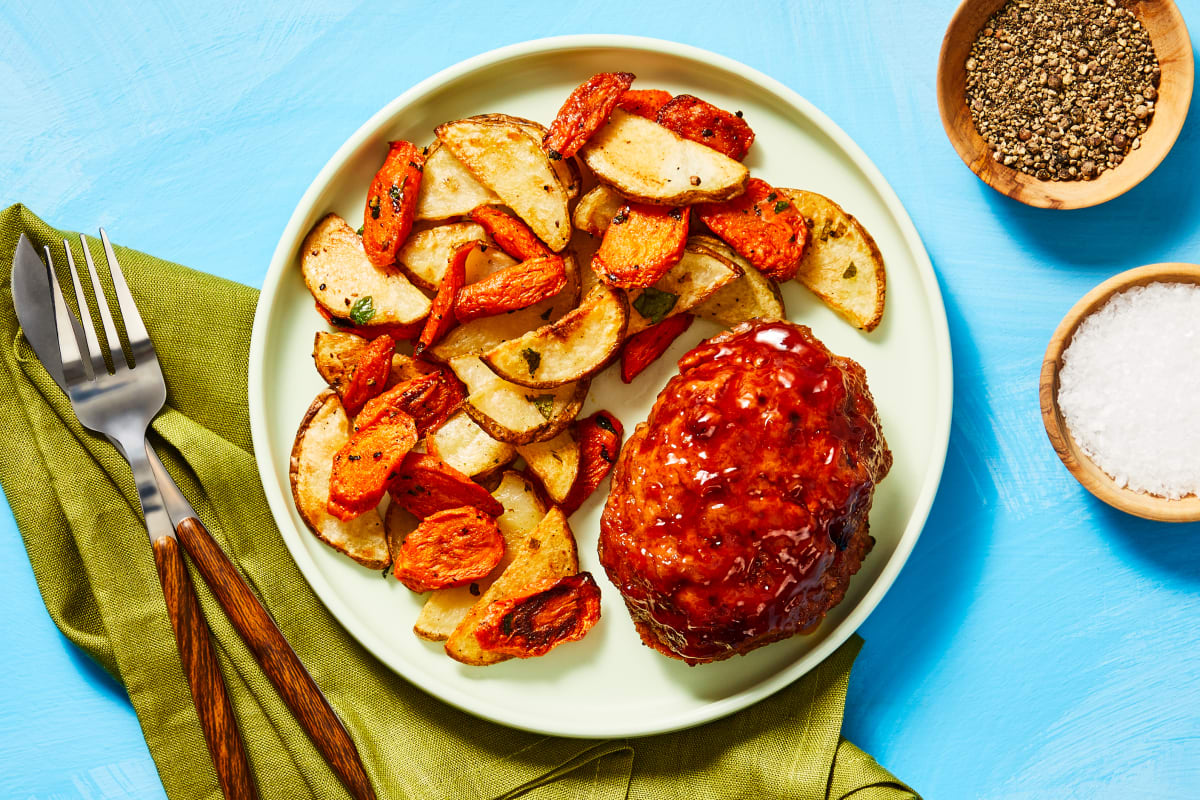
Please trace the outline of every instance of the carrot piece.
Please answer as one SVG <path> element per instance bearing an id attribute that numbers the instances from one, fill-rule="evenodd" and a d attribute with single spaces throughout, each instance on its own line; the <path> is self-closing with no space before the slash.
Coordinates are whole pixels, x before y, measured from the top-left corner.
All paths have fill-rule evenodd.
<path id="1" fill-rule="evenodd" d="M 459 322 L 465 323 L 480 317 L 495 315 L 527 307 L 555 295 L 566 286 L 566 276 L 564 262 L 558 255 L 532 259 L 506 268 L 462 288 L 457 295 L 454 310 Z"/>
<path id="2" fill-rule="evenodd" d="M 638 374 L 663 355 L 673 342 L 689 328 L 693 318 L 691 314 L 684 313 L 672 316 L 630 337 L 624 344 L 621 355 L 621 378 L 624 383 L 631 383 Z"/>
<path id="3" fill-rule="evenodd" d="M 375 425 L 389 420 L 397 415 L 405 415 L 413 418 L 419 437 L 439 427 L 456 411 L 463 401 L 465 394 L 458 380 L 439 368 L 432 372 L 400 383 L 368 401 L 354 420 L 354 428 L 356 432 L 364 431 Z"/>
<path id="4" fill-rule="evenodd" d="M 465 506 L 472 506 L 492 516 L 498 516 L 503 513 L 503 507 L 487 490 L 440 459 L 428 454 L 410 453 L 397 471 L 397 476 L 390 488 L 391 497 L 416 517 L 424 518 L 443 510 Z"/>
<path id="5" fill-rule="evenodd" d="M 423 330 L 413 352 L 419 355 L 442 339 L 458 322 L 454 307 L 458 293 L 466 283 L 466 263 L 470 253 L 480 244 L 477 240 L 459 244 L 449 259 L 447 269 L 441 280 Z"/>
<path id="6" fill-rule="evenodd" d="M 768 184 L 760 179 L 751 178 L 743 195 L 725 202 L 696 206 L 700 219 L 721 238 L 762 273 L 778 281 L 790 280 L 795 275 L 805 251 L 809 236 L 808 227 L 802 215 L 787 197 L 779 194 Z"/>
<path id="7" fill-rule="evenodd" d="M 402 462 L 417 441 L 417 430 L 412 418 L 398 413 L 386 422 L 354 435 L 338 452 L 333 459 L 328 506 L 329 513 L 343 520 L 351 519 L 376 507 L 382 498 Z"/>
<path id="8" fill-rule="evenodd" d="M 394 141 L 389 144 L 389 151 L 382 166 L 375 175 L 367 194 L 362 237 L 365 252 L 372 265 L 386 267 L 394 264 L 399 250 L 410 233 L 415 214 L 425 158 L 420 148 L 407 141 Z"/>
<path id="9" fill-rule="evenodd" d="M 703 144 L 740 162 L 744 158 L 755 138 L 754 132 L 741 116 L 730 113 L 694 96 L 685 94 L 674 98 L 659 109 L 656 121 L 684 138 Z"/>
<path id="10" fill-rule="evenodd" d="M 474 633 L 479 645 L 485 650 L 521 658 L 542 656 L 560 644 L 580 640 L 600 618 L 600 590 L 590 572 L 582 572 L 573 576 L 536 582 L 525 594 L 495 601 L 486 608 L 483 619 Z"/>
<path id="11" fill-rule="evenodd" d="M 513 257 L 523 261 L 553 255 L 550 251 L 523 221 L 493 206 L 481 205 L 470 212 L 469 217 L 483 227 L 500 248 Z"/>
<path id="12" fill-rule="evenodd" d="M 366 402 L 383 391 L 390 372 L 392 355 L 394 351 L 394 342 L 390 336 L 384 334 L 372 340 L 364 349 L 341 396 L 343 406 L 348 414 L 353 415 L 358 413 Z"/>
<path id="13" fill-rule="evenodd" d="M 567 497 L 560 506 L 565 515 L 573 514 L 595 490 L 613 467 L 622 444 L 623 428 L 620 422 L 608 411 L 600 411 L 587 418 L 576 422 L 576 437 L 581 447 L 579 470 L 575 481 Z"/>
<path id="14" fill-rule="evenodd" d="M 629 203 L 620 209 L 605 232 L 592 264 L 594 271 L 609 285 L 627 289 L 648 287 L 653 285 L 683 257 L 689 227 L 690 211 L 689 207 L 673 208 L 635 203 Z"/>
<path id="15" fill-rule="evenodd" d="M 616 106 L 630 113 L 638 115 L 656 122 L 659 109 L 671 100 L 672 96 L 669 92 L 654 89 L 646 90 L 630 90 L 623 92 Z"/>
<path id="16" fill-rule="evenodd" d="M 472 507 L 461 507 L 441 511 L 425 518 L 404 540 L 395 559 L 394 576 L 412 591 L 419 593 L 438 589 L 465 585 L 487 576 L 504 556 L 504 540 L 493 518 Z"/>
<path id="17" fill-rule="evenodd" d="M 332 326 L 340 330 L 362 336 L 367 339 L 373 339 L 383 335 L 390 335 L 394 341 L 409 340 L 420 333 L 425 323 L 421 321 L 407 325 L 392 324 L 374 325 L 358 325 L 351 320 L 333 316 L 325 307 L 317 303 L 316 308 L 319 314 Z"/>
<path id="18" fill-rule="evenodd" d="M 635 77 L 632 73 L 623 72 L 597 73 L 577 87 L 563 104 L 543 139 L 542 146 L 552 160 L 573 157 L 592 135 L 604 125 L 623 94 L 630 86 Z"/>

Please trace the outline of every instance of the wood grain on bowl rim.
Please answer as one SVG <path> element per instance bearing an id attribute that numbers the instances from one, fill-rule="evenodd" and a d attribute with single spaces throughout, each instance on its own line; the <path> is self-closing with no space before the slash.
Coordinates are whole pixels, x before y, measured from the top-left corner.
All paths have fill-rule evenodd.
<path id="1" fill-rule="evenodd" d="M 1058 405 L 1059 373 L 1062 366 L 1062 357 L 1081 321 L 1104 305 L 1115 294 L 1137 286 L 1144 286 L 1156 282 L 1200 284 L 1200 265 L 1181 263 L 1164 263 L 1140 267 L 1118 274 L 1095 287 L 1076 303 L 1059 324 L 1050 340 L 1042 366 L 1039 388 L 1040 403 L 1045 430 L 1056 453 L 1073 476 L 1090 492 L 1099 499 L 1117 509 L 1147 519 L 1171 522 L 1187 522 L 1200 520 L 1200 498 L 1193 494 L 1174 500 L 1121 487 L 1083 452 L 1070 432 Z"/>
<path id="2" fill-rule="evenodd" d="M 964 0 L 953 16 L 944 37 L 938 62 L 937 95 L 940 115 L 947 135 L 962 160 L 978 177 L 995 190 L 1029 206 L 1054 209 L 1084 208 L 1106 202 L 1130 190 L 1153 172 L 1172 147 L 1186 119 L 1193 88 L 1194 70 L 1192 46 L 1183 17 L 1172 0 L 1138 0 L 1128 5 L 1149 33 L 1162 71 L 1154 115 L 1138 150 L 1130 150 L 1121 164 L 1090 181 L 1043 181 L 993 160 L 991 149 L 977 131 L 965 99 L 966 60 L 975 37 L 991 16 L 1003 6 L 1007 0 Z"/>

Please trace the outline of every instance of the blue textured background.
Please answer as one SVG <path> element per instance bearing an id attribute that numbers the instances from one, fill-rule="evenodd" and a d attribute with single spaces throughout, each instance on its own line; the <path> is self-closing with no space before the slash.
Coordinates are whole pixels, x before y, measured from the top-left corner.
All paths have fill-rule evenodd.
<path id="1" fill-rule="evenodd" d="M 54 225 L 88 231 L 105 224 L 126 245 L 256 286 L 294 204 L 327 157 L 372 113 L 419 79 L 471 55 L 511 42 L 565 33 L 630 33 L 673 39 L 720 52 L 771 74 L 811 99 L 854 137 L 887 176 L 916 222 L 939 273 L 954 341 L 956 409 L 944 482 L 926 530 L 893 590 L 861 630 L 867 641 L 851 681 L 844 733 L 929 798 L 1186 798 L 1200 795 L 1200 526 L 1146 523 L 1111 510 L 1086 495 L 1059 463 L 1042 432 L 1035 387 L 1044 347 L 1061 316 L 1090 287 L 1118 271 L 1148 262 L 1197 260 L 1200 139 L 1193 119 L 1162 167 L 1137 189 L 1100 209 L 1050 213 L 1022 207 L 986 189 L 959 161 L 941 131 L 934 93 L 935 60 L 953 0 L 816 0 L 788 3 L 567 1 L 514 8 L 449 0 L 433 3 L 161 2 L 134 9 L 108 3 L 5 0 L 0 18 L 0 204 L 22 201 Z M 45 613 L 10 512 L 0 508 L 0 798 L 150 798 L 162 796 L 156 773 L 122 689 L 60 636 Z M 1184 16 L 1200 19 L 1200 0 L 1181 1 Z"/>

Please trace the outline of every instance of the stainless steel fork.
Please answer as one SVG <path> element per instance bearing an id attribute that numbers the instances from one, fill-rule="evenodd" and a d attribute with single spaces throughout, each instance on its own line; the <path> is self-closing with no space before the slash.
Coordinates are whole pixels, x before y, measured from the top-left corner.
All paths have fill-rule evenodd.
<path id="1" fill-rule="evenodd" d="M 85 236 L 80 239 L 112 366 L 106 362 L 99 331 L 94 326 L 69 242 L 63 240 L 85 340 L 78 341 L 48 247 L 46 253 L 51 281 L 57 334 L 66 386 L 73 409 L 83 426 L 107 436 L 130 464 L 180 655 L 207 744 L 226 798 L 257 798 L 244 749 L 204 620 L 180 550 L 180 543 L 285 702 L 354 798 L 369 800 L 375 796 L 354 744 L 333 710 L 250 587 L 199 520 L 191 516 L 173 525 L 164 503 L 164 493 L 183 498 L 164 470 L 153 470 L 146 428 L 165 403 L 166 386 L 155 350 L 104 229 L 99 232 L 129 345 L 127 354 L 121 342 Z"/>

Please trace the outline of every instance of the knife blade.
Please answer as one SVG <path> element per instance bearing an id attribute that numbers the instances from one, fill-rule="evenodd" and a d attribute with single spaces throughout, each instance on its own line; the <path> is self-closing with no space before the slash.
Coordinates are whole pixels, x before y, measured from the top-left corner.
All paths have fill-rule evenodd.
<path id="1" fill-rule="evenodd" d="M 26 235 L 21 233 L 13 258 L 11 288 L 16 314 L 25 337 L 49 375 L 65 394 L 66 388 L 57 336 L 54 307 L 47 264 L 43 262 Z M 145 445 L 155 479 L 171 522 L 176 528 L 183 520 L 199 517 L 169 475 L 153 447 L 146 441 Z M 88 350 L 81 324 L 74 314 L 67 314 L 81 353 Z M 114 446 L 121 447 L 110 439 Z"/>

